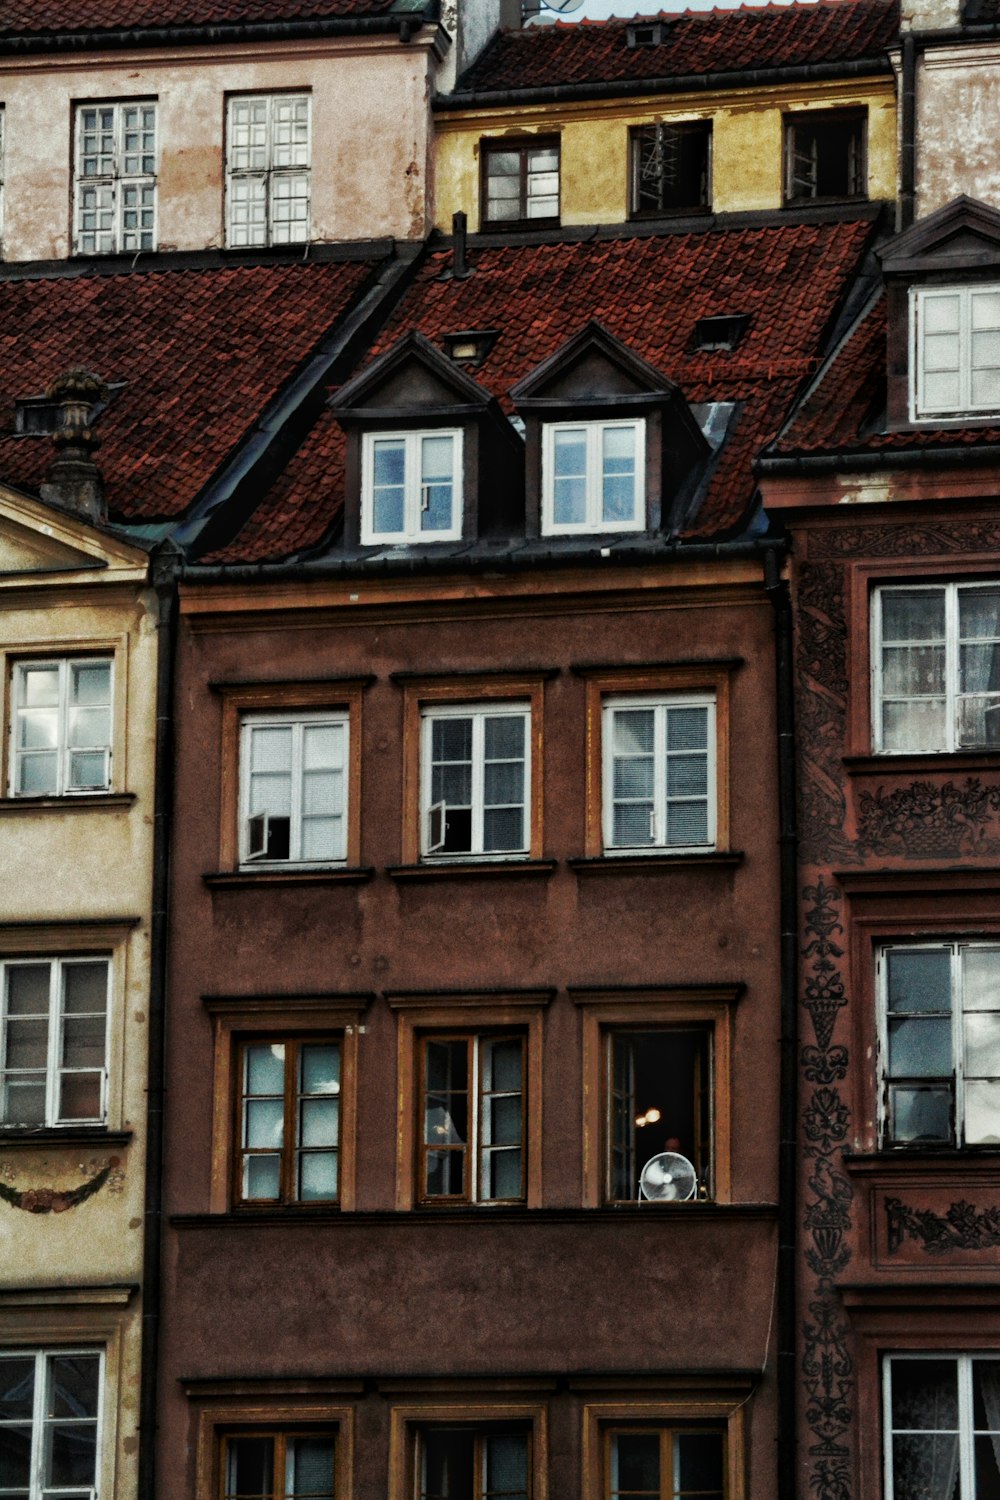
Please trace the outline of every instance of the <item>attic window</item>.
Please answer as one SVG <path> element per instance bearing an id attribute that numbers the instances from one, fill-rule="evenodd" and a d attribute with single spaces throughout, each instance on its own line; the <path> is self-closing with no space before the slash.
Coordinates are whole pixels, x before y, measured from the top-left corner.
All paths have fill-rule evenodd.
<path id="1" fill-rule="evenodd" d="M 628 26 L 626 34 L 627 47 L 632 49 L 662 45 L 666 38 L 667 27 L 661 20 L 653 22 L 633 23 Z"/>
<path id="2" fill-rule="evenodd" d="M 499 336 L 499 330 L 465 330 L 444 335 L 445 348 L 449 357 L 457 363 L 477 367 L 482 364 L 494 346 Z"/>
<path id="3" fill-rule="evenodd" d="M 58 429 L 62 402 L 42 395 L 15 400 L 15 433 L 22 435 L 52 436 Z M 93 422 L 105 411 L 126 382 L 110 385 L 108 401 L 95 403 L 91 409 L 90 418 Z"/>
<path id="4" fill-rule="evenodd" d="M 733 351 L 742 339 L 750 322 L 750 314 L 735 314 L 706 316 L 697 320 L 691 347 L 693 351 Z"/>

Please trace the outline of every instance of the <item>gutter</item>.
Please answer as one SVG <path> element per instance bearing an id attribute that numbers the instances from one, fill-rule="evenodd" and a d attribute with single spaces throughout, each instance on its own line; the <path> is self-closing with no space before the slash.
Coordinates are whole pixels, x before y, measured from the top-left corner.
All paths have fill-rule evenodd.
<path id="1" fill-rule="evenodd" d="M 161 1294 L 163 1129 L 166 993 L 167 989 L 170 841 L 173 782 L 173 684 L 177 613 L 177 580 L 182 556 L 169 539 L 152 554 L 151 577 L 157 600 L 156 720 L 154 774 L 153 866 L 147 1071 L 146 1170 L 143 1242 L 141 1370 L 139 1421 L 138 1493 L 142 1500 L 155 1500 L 159 1331 Z"/>
<path id="2" fill-rule="evenodd" d="M 45 33 L 22 33 L 0 36 L 0 56 L 84 52 L 96 50 L 137 50 L 166 46 L 208 46 L 230 43 L 265 42 L 356 35 L 397 35 L 404 43 L 426 24 L 437 24 L 434 18 L 419 10 L 374 16 L 317 18 L 302 20 L 199 25 L 94 29 Z"/>
<path id="3" fill-rule="evenodd" d="M 902 46 L 901 105 L 900 167 L 899 228 L 903 232 L 913 224 L 915 215 L 916 159 L 916 88 L 917 44 L 913 33 L 904 35 Z"/>
<path id="4" fill-rule="evenodd" d="M 764 584 L 774 610 L 777 729 L 779 832 L 780 1012 L 778 1223 L 778 1254 L 776 1270 L 778 1422 L 778 1500 L 797 1500 L 797 1321 L 798 1017 L 798 912 L 797 908 L 798 852 L 794 711 L 793 624 L 788 582 L 780 576 L 779 555 L 773 548 L 764 557 Z"/>
<path id="5" fill-rule="evenodd" d="M 681 564 L 692 562 L 762 560 L 769 553 L 784 554 L 786 544 L 781 540 L 762 539 L 724 543 L 669 543 L 655 549 L 636 546 L 607 549 L 608 556 L 594 552 L 564 552 L 547 549 L 534 554 L 506 549 L 498 554 L 460 554 L 434 560 L 423 556 L 387 558 L 363 558 L 356 555 L 332 560 L 329 555 L 313 561 L 246 564 L 183 564 L 180 579 L 193 584 L 208 583 L 292 582 L 319 581 L 344 577 L 429 575 L 447 573 L 503 574 L 523 571 L 532 567 L 597 567 L 601 564 L 667 562 Z"/>
<path id="6" fill-rule="evenodd" d="M 830 452 L 784 456 L 759 457 L 754 464 L 754 472 L 762 477 L 769 477 L 838 472 L 854 473 L 871 471 L 936 467 L 963 467 L 971 462 L 1000 463 L 1000 443 L 991 444 L 961 445 L 945 449 L 884 449 L 838 453 Z"/>
<path id="7" fill-rule="evenodd" d="M 710 73 L 608 81 L 604 80 L 556 85 L 471 91 L 463 94 L 453 92 L 435 98 L 434 111 L 456 111 L 491 106 L 543 104 L 571 100 L 625 97 L 658 93 L 701 92 L 724 88 L 764 86 L 769 84 L 809 82 L 842 78 L 869 77 L 873 74 L 891 74 L 893 68 L 884 53 L 876 56 L 838 62 L 804 64 Z"/>

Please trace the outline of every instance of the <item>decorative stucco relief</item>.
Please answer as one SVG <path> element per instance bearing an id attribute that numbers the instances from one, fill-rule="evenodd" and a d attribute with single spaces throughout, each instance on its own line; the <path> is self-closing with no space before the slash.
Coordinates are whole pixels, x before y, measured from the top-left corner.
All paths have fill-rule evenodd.
<path id="1" fill-rule="evenodd" d="M 942 785 L 920 780 L 891 790 L 860 791 L 857 802 L 858 845 L 861 850 L 881 855 L 907 855 L 914 858 L 955 858 L 959 856 L 993 855 L 1000 852 L 1000 827 L 994 815 L 1000 812 L 1000 785 L 986 785 L 978 778 L 969 777 L 961 782 L 948 781 Z"/>
<path id="2" fill-rule="evenodd" d="M 941 1255 L 958 1250 L 979 1250 L 1000 1247 L 1000 1207 L 993 1206 L 980 1211 L 964 1199 L 954 1203 L 943 1213 L 914 1207 L 897 1198 L 886 1198 L 885 1205 L 888 1227 L 888 1244 L 890 1253 L 897 1253 L 905 1239 L 913 1240 L 930 1255 Z"/>

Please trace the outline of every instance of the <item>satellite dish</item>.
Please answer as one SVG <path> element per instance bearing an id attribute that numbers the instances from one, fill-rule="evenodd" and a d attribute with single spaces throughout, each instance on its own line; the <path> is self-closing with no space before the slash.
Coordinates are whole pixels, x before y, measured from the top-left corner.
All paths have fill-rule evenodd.
<path id="1" fill-rule="evenodd" d="M 560 14 L 566 14 L 574 12 L 582 6 L 585 0 L 541 0 L 544 8 Z"/>
<path id="2" fill-rule="evenodd" d="M 697 1189 L 697 1176 L 693 1164 L 681 1154 L 669 1151 L 653 1156 L 642 1168 L 639 1181 L 639 1192 L 641 1197 L 651 1201 L 687 1201 L 693 1197 Z"/>

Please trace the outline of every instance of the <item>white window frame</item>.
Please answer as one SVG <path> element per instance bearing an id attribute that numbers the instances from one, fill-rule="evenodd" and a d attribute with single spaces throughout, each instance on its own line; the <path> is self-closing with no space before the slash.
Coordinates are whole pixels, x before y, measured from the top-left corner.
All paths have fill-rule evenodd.
<path id="1" fill-rule="evenodd" d="M 464 497 L 463 474 L 463 434 L 461 429 L 432 428 L 408 431 L 374 431 L 362 433 L 361 539 L 363 545 L 389 544 L 394 545 L 427 545 L 435 542 L 459 540 L 462 535 Z M 421 444 L 424 438 L 452 438 L 452 523 L 446 530 L 422 531 L 420 522 L 424 501 L 421 473 Z M 402 442 L 404 446 L 404 525 L 401 531 L 379 532 L 374 529 L 374 466 L 375 444 L 382 441 Z"/>
<path id="2" fill-rule="evenodd" d="M 58 1495 L 71 1492 L 73 1497 L 86 1495 L 89 1500 L 97 1500 L 102 1468 L 102 1439 L 104 1420 L 106 1362 L 104 1348 L 71 1346 L 67 1347 L 20 1348 L 8 1346 L 0 1350 L 0 1360 L 33 1358 L 35 1362 L 33 1411 L 30 1419 L 31 1435 L 31 1451 L 27 1500 L 55 1500 Z M 48 1429 L 74 1419 L 51 1418 L 47 1415 L 52 1363 L 56 1360 L 95 1356 L 98 1360 L 97 1413 L 94 1420 L 95 1430 L 94 1482 L 57 1489 L 52 1488 L 46 1468 Z M 5 1425 L 24 1427 L 29 1424 L 26 1419 L 16 1419 Z"/>
<path id="3" fill-rule="evenodd" d="M 71 1128 L 84 1124 L 106 1124 L 108 1111 L 108 1072 L 112 1002 L 112 961 L 110 955 L 95 953 L 70 958 L 23 954 L 0 960 L 0 1090 L 4 1091 L 0 1105 L 0 1128 L 32 1128 L 29 1123 L 7 1118 L 6 1088 L 7 1084 L 8 993 L 7 968 L 46 964 L 49 969 L 48 1031 L 45 1073 L 45 1113 L 44 1128 Z M 65 1068 L 62 1062 L 65 1013 L 63 976 L 66 969 L 80 963 L 91 964 L 102 961 L 106 967 L 107 982 L 105 1012 L 104 1059 L 101 1069 Z M 100 1074 L 100 1113 L 93 1116 L 62 1118 L 59 1114 L 62 1073 L 79 1074 L 96 1072 Z M 19 1070 L 33 1075 L 39 1073 L 40 1069 Z"/>
<path id="4" fill-rule="evenodd" d="M 966 1103 L 965 1094 L 964 1038 L 963 1023 L 965 1018 L 962 955 L 967 950 L 992 950 L 998 954 L 998 974 L 1000 974 L 1000 938 L 994 941 L 976 940 L 899 941 L 880 945 L 876 952 L 876 977 L 878 1000 L 879 1048 L 879 1119 L 881 1144 L 888 1149 L 919 1149 L 919 1142 L 896 1141 L 891 1134 L 889 1103 L 889 1054 L 888 955 L 892 952 L 949 952 L 951 956 L 949 994 L 952 1066 L 949 1076 L 953 1086 L 952 1140 L 930 1143 L 932 1148 L 997 1149 L 989 1143 L 974 1143 L 967 1147 L 964 1140 Z M 968 1014 L 990 1015 L 990 1011 L 968 1011 Z M 930 1083 L 938 1082 L 938 1074 L 925 1080 Z M 984 1079 L 987 1075 L 975 1074 L 975 1080 Z"/>
<path id="5" fill-rule="evenodd" d="M 893 1438 L 899 1433 L 931 1433 L 945 1429 L 894 1429 L 892 1422 L 892 1366 L 894 1361 L 955 1361 L 957 1365 L 959 1463 L 957 1476 L 959 1500 L 973 1500 L 975 1484 L 974 1433 L 986 1431 L 974 1427 L 974 1406 L 972 1376 L 972 1365 L 978 1358 L 994 1362 L 1000 1359 L 1000 1353 L 984 1349 L 969 1353 L 958 1353 L 948 1349 L 936 1350 L 901 1350 L 885 1353 L 882 1360 L 883 1450 L 884 1500 L 895 1500 L 893 1460 Z"/>
<path id="6" fill-rule="evenodd" d="M 911 287 L 909 293 L 909 388 L 910 420 L 914 422 L 958 418 L 968 415 L 979 417 L 1000 412 L 1000 400 L 975 403 L 972 398 L 972 302 L 978 294 L 1000 296 L 1000 283 Z M 954 405 L 929 405 L 925 396 L 924 323 L 926 306 L 929 300 L 941 296 L 957 296 L 959 300 L 959 401 Z"/>
<path id="7" fill-rule="evenodd" d="M 5 169 L 6 131 L 5 108 L 0 105 L 0 247 L 2 247 L 5 227 L 4 217 L 5 199 Z"/>
<path id="8" fill-rule="evenodd" d="M 714 851 L 717 847 L 718 812 L 717 699 L 715 692 L 605 694 L 602 699 L 602 823 L 603 853 L 609 857 L 673 854 L 681 855 Z M 707 840 L 703 845 L 669 844 L 666 837 L 668 800 L 665 789 L 667 713 L 672 709 L 693 708 L 707 707 Z M 654 779 L 653 840 L 650 844 L 626 845 L 614 843 L 614 759 L 611 727 L 614 713 L 622 709 L 656 710 L 654 729 Z"/>
<path id="9" fill-rule="evenodd" d="M 226 115 L 226 244 L 228 248 L 252 248 L 277 244 L 306 244 L 311 238 L 311 165 L 312 147 L 311 94 L 306 90 L 273 93 L 228 95 Z M 265 136 L 266 167 L 236 167 L 233 163 L 234 137 L 237 126 L 234 116 L 238 106 L 266 105 Z M 281 105 L 305 106 L 306 139 L 304 163 L 275 165 L 275 112 Z M 263 238 L 240 238 L 233 217 L 235 183 L 255 181 L 262 183 L 265 211 Z M 276 233 L 275 205 L 280 195 L 280 185 L 296 178 L 306 178 L 306 215 L 301 236 L 294 238 Z"/>
<path id="10" fill-rule="evenodd" d="M 872 723 L 872 742 L 875 753 L 888 756 L 896 755 L 961 753 L 991 747 L 960 744 L 958 706 L 963 697 L 987 697 L 987 694 L 959 694 L 960 673 L 959 594 L 981 588 L 1000 588 L 1000 578 L 957 582 L 882 585 L 873 592 L 870 635 Z M 924 593 L 934 589 L 943 590 L 945 597 L 945 743 L 936 749 L 929 750 L 921 747 L 885 748 L 883 742 L 883 662 L 882 601 L 886 595 L 905 592 Z M 997 693 L 995 710 L 1000 713 L 1000 693 Z M 989 639 L 976 637 L 971 639 L 985 643 Z M 892 695 L 895 701 L 905 701 L 900 695 Z"/>
<path id="11" fill-rule="evenodd" d="M 491 861 L 528 859 L 531 850 L 532 789 L 531 743 L 532 733 L 531 702 L 523 699 L 498 700 L 484 702 L 427 704 L 421 707 L 420 774 L 420 848 L 423 861 Z M 507 716 L 520 718 L 524 724 L 523 842 L 520 850 L 483 850 L 485 760 L 485 719 Z M 443 837 L 444 803 L 432 804 L 432 739 L 434 722 L 448 718 L 472 719 L 471 851 L 446 851 L 436 846 Z M 434 836 L 440 826 L 440 837 Z"/>
<path id="12" fill-rule="evenodd" d="M 87 101 L 77 105 L 75 115 L 74 197 L 73 208 L 73 254 L 98 255 L 156 250 L 158 242 L 158 190 L 159 123 L 156 98 L 133 100 Z M 89 110 L 113 110 L 114 147 L 111 172 L 84 175 L 84 113 Z M 152 172 L 125 172 L 125 144 L 126 114 L 129 109 L 153 110 L 154 149 L 155 167 Z M 99 231 L 83 230 L 83 193 L 85 188 L 105 188 L 111 193 L 113 219 L 112 245 L 87 247 L 83 243 L 85 235 L 99 235 Z M 153 221 L 148 244 L 143 243 L 144 233 L 141 224 L 133 231 L 125 227 L 125 191 L 130 188 L 141 189 L 152 186 Z"/>
<path id="13" fill-rule="evenodd" d="M 8 794 L 12 797 L 57 796 L 64 797 L 101 795 L 111 790 L 115 729 L 115 667 L 113 655 L 100 654 L 92 656 L 59 656 L 21 659 L 14 662 L 12 669 L 11 715 L 9 730 L 9 773 Z M 39 793 L 17 790 L 22 756 L 31 752 L 18 745 L 20 714 L 27 706 L 24 702 L 24 681 L 28 671 L 56 667 L 59 673 L 59 692 L 56 761 L 57 770 L 55 791 Z M 69 708 L 69 686 L 72 668 L 107 664 L 109 668 L 109 736 L 107 746 L 70 746 L 68 723 Z M 71 752 L 89 749 L 95 752 L 104 750 L 106 771 L 103 786 L 74 786 L 70 779 Z"/>
<path id="14" fill-rule="evenodd" d="M 548 422 L 542 424 L 542 534 L 547 535 L 575 535 L 642 531 L 646 529 L 646 423 L 644 418 L 615 419 Z M 602 443 L 604 432 L 615 428 L 633 430 L 635 437 L 635 490 L 634 513 L 632 520 L 603 521 L 602 517 L 603 499 L 602 474 Z M 586 519 L 582 522 L 556 523 L 554 517 L 555 491 L 555 437 L 559 431 L 582 430 L 586 432 Z"/>
<path id="15" fill-rule="evenodd" d="M 334 868 L 346 866 L 348 853 L 351 737 L 349 710 L 306 712 L 247 713 L 240 718 L 239 815 L 239 837 L 240 867 L 250 871 L 259 870 Z M 272 728 L 292 726 L 291 801 L 289 840 L 290 853 L 288 859 L 270 859 L 251 853 L 250 818 L 251 758 L 250 750 L 253 728 Z M 303 813 L 303 732 L 307 726 L 334 726 L 342 729 L 344 749 L 341 771 L 343 794 L 341 818 L 341 851 L 337 856 L 319 860 L 306 860 L 300 856 Z M 264 849 L 267 844 L 265 821 Z M 268 814 L 257 814 L 266 820 Z"/>

